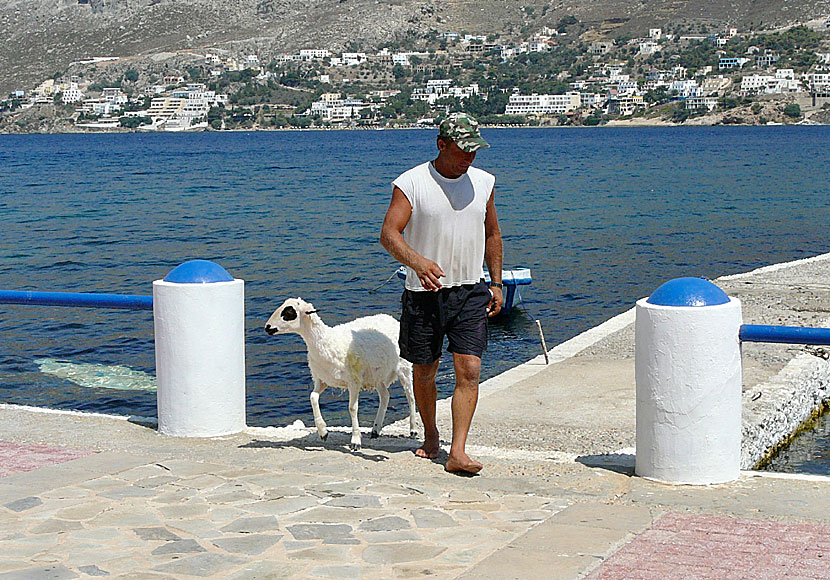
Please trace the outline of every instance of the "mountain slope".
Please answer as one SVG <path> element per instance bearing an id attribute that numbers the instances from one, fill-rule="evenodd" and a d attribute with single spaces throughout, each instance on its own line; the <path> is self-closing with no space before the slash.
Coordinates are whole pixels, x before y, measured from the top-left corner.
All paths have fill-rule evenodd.
<path id="1" fill-rule="evenodd" d="M 830 0 L 636 0 L 265 0 L 82 0 L 0 0 L 0 68 L 0 95 L 15 89 L 28 89 L 41 80 L 63 70 L 72 62 L 89 57 L 147 55 L 155 53 L 217 48 L 242 53 L 257 52 L 264 61 L 278 52 L 292 52 L 304 47 L 327 48 L 337 52 L 347 48 L 371 51 L 395 41 L 412 47 L 438 31 L 500 34 L 502 39 L 514 38 L 545 26 L 554 26 L 564 16 L 572 16 L 591 26 L 617 34 L 641 34 L 650 27 L 704 23 L 716 26 L 756 27 L 785 25 L 830 15 Z"/>

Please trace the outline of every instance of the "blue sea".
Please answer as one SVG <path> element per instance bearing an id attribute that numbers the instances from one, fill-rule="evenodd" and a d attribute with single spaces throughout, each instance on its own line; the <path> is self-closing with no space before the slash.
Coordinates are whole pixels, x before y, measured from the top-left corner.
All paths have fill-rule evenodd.
<path id="1" fill-rule="evenodd" d="M 391 195 L 391 182 L 401 171 L 435 156 L 434 130 L 385 131 L 302 131 L 177 134 L 112 134 L 0 136 L 0 289 L 151 294 L 152 284 L 182 262 L 196 258 L 212 260 L 246 283 L 248 424 L 257 426 L 284 425 L 298 419 L 311 424 L 305 347 L 298 335 L 268 337 L 261 328 L 284 298 L 300 296 L 314 303 L 327 323 L 336 324 L 367 313 L 398 312 L 402 282 L 395 278 L 374 292 L 398 267 L 378 243 L 379 228 Z M 549 348 L 625 310 L 662 283 L 677 276 L 717 277 L 830 251 L 830 201 L 828 181 L 830 127 L 770 127 L 543 129 L 484 129 L 491 148 L 479 153 L 476 165 L 497 175 L 496 202 L 504 239 L 506 267 L 531 267 L 534 282 L 523 290 L 525 306 L 491 327 L 482 378 L 490 377 L 542 353 L 534 319 L 540 319 Z M 0 402 L 139 416 L 155 416 L 153 324 L 151 312 L 0 305 Z M 347 396 L 327 392 L 322 399 L 325 415 L 331 424 L 347 424 Z M 452 390 L 451 366 L 444 364 L 438 374 L 442 397 Z M 395 388 L 389 417 L 404 417 L 406 402 Z M 361 421 L 368 424 L 376 409 L 373 397 L 361 398 Z"/>

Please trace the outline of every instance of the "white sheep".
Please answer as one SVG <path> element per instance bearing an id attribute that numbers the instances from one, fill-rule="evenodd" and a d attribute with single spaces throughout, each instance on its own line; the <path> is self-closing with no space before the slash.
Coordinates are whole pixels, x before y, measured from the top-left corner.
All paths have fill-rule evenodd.
<path id="1" fill-rule="evenodd" d="M 308 350 L 308 363 L 313 382 L 313 390 L 310 397 L 316 427 L 322 440 L 326 440 L 328 432 L 319 407 L 319 396 L 328 386 L 347 389 L 349 393 L 349 411 L 352 423 L 351 449 L 355 451 L 361 448 L 361 438 L 358 421 L 358 395 L 361 390 L 377 390 L 380 400 L 371 435 L 372 439 L 378 437 L 382 427 L 389 400 L 389 387 L 397 378 L 403 386 L 410 409 L 410 436 L 416 436 L 415 405 L 412 382 L 412 364 L 401 358 L 398 344 L 399 322 L 388 314 L 379 314 L 360 318 L 332 327 L 327 326 L 316 313 L 315 307 L 299 298 L 286 300 L 271 316 L 265 326 L 265 331 L 270 335 L 285 333 L 297 333 L 303 338 Z"/>

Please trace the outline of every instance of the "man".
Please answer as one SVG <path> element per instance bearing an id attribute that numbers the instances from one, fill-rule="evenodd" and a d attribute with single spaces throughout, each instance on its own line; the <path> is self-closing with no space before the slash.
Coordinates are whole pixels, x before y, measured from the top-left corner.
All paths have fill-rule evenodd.
<path id="1" fill-rule="evenodd" d="M 438 157 L 404 173 L 394 181 L 392 199 L 382 227 L 381 242 L 384 248 L 408 269 L 402 304 L 400 340 L 401 356 L 413 363 L 415 399 L 425 428 L 425 441 L 415 454 L 431 460 L 439 455 L 439 434 L 436 422 L 437 389 L 435 382 L 445 335 L 453 360 L 456 382 L 452 402 L 452 442 L 445 468 L 448 472 L 477 473 L 484 466 L 467 455 L 465 445 L 477 402 L 481 359 L 487 340 L 487 317 L 499 313 L 503 300 L 501 277 L 503 249 L 494 201 L 495 176 L 471 166 L 478 150 L 489 146 L 480 134 L 477 122 L 469 115 L 457 112 L 441 123 L 437 139 Z M 490 289 L 482 279 L 485 260 L 491 276 Z"/>

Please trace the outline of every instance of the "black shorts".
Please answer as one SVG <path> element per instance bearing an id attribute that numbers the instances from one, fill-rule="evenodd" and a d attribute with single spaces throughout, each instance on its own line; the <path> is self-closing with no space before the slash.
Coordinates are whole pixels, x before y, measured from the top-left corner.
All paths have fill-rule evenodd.
<path id="1" fill-rule="evenodd" d="M 474 355 L 480 358 L 487 347 L 487 307 L 492 297 L 488 286 L 483 280 L 479 283 L 441 289 L 437 291 L 424 291 L 416 292 L 405 289 L 402 298 L 402 308 L 399 343 L 402 357 L 414 364 L 429 364 L 439 359 L 442 351 L 444 335 L 448 338 L 448 352 Z"/>

